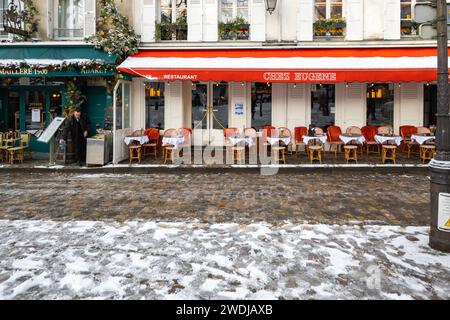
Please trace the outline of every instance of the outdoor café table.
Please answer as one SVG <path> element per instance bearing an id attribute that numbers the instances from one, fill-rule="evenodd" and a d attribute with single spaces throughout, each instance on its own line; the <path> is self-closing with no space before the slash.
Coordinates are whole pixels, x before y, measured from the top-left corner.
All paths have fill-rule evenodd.
<path id="1" fill-rule="evenodd" d="M 310 140 L 314 140 L 314 144 L 316 140 L 320 140 L 322 144 L 326 142 L 327 140 L 327 136 L 325 135 L 319 135 L 315 136 L 303 135 L 303 143 L 307 146 Z"/>
<path id="2" fill-rule="evenodd" d="M 245 142 L 246 145 L 251 146 L 253 145 L 253 138 L 251 137 L 228 137 L 228 139 L 231 143 L 233 146 L 238 144 L 242 142 Z"/>
<path id="3" fill-rule="evenodd" d="M 185 140 L 184 136 L 182 135 L 179 135 L 175 136 L 163 137 L 162 141 L 162 145 L 164 146 L 171 145 L 175 146 L 175 148 L 178 148 L 178 146 L 183 144 Z"/>
<path id="4" fill-rule="evenodd" d="M 400 145 L 403 139 L 401 136 L 395 135 L 375 135 L 374 140 L 380 144 L 383 144 L 389 141 L 391 141 L 395 143 L 398 147 Z"/>
<path id="5" fill-rule="evenodd" d="M 435 136 L 434 135 L 418 134 L 414 134 L 412 135 L 411 136 L 411 141 L 414 141 L 421 145 L 430 140 L 434 140 L 435 138 Z"/>
<path id="6" fill-rule="evenodd" d="M 358 144 L 362 144 L 366 141 L 365 140 L 364 136 L 356 134 L 350 135 L 352 134 L 341 134 L 339 137 L 341 141 L 345 144 L 347 144 L 351 142 L 351 141 L 355 141 Z"/>
<path id="7" fill-rule="evenodd" d="M 280 141 L 287 145 L 289 144 L 291 140 L 290 137 L 267 137 L 267 141 L 268 141 L 270 145 L 274 145 L 278 143 Z"/>
<path id="8" fill-rule="evenodd" d="M 125 137 L 124 140 L 125 144 L 128 145 L 133 141 L 135 141 L 139 142 L 140 145 L 142 145 L 148 142 L 149 142 L 149 140 L 148 136 L 132 136 L 128 137 Z"/>

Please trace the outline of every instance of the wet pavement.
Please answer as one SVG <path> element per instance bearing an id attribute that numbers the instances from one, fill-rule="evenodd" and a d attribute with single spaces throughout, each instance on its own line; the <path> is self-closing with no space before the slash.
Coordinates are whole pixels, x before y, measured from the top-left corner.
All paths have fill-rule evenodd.
<path id="1" fill-rule="evenodd" d="M 2 198 L 0 209 L 0 219 L 89 220 L 107 220 L 122 221 L 136 219 L 159 221 L 182 221 L 195 219 L 202 222 L 217 223 L 227 222 L 244 223 L 263 221 L 277 225 L 283 222 L 341 224 L 361 220 L 366 223 L 413 226 L 429 226 L 429 179 L 426 173 L 388 174 L 358 172 L 312 173 L 283 173 L 271 176 L 264 176 L 257 173 L 235 172 L 216 173 L 186 172 L 141 174 L 73 174 L 53 172 L 49 173 L 15 173 L 1 172 L 0 185 L 0 194 Z"/>

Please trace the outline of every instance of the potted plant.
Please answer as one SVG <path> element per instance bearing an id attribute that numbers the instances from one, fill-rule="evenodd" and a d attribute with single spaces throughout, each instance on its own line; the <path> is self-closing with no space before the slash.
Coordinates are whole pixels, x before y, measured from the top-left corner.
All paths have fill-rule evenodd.
<path id="1" fill-rule="evenodd" d="M 330 35 L 335 36 L 343 36 L 345 27 L 346 27 L 346 23 L 345 20 L 340 17 L 336 18 L 333 18 L 329 20 L 329 29 Z"/>
<path id="2" fill-rule="evenodd" d="M 328 29 L 328 20 L 324 19 L 320 19 L 316 21 L 315 21 L 313 25 L 314 33 L 315 36 L 326 36 Z"/>

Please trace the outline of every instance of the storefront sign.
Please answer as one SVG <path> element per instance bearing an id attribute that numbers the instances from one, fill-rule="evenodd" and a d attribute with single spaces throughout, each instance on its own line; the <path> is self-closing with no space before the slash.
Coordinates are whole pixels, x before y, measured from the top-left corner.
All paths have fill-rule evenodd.
<path id="1" fill-rule="evenodd" d="M 27 37 L 31 34 L 25 28 L 24 17 L 25 19 L 26 14 L 22 7 L 22 1 L 11 0 L 8 4 L 6 9 L 4 10 L 3 17 L 3 28 L 5 32 L 22 36 Z"/>
<path id="2" fill-rule="evenodd" d="M 438 206 L 438 226 L 437 226 L 439 230 L 447 232 L 450 232 L 450 194 L 448 193 L 439 193 Z"/>
<path id="3" fill-rule="evenodd" d="M 113 71 L 108 71 L 100 69 L 83 69 L 79 71 L 50 71 L 47 69 L 18 68 L 13 69 L 0 68 L 0 77 L 47 77 L 82 76 L 110 76 L 114 74 Z"/>

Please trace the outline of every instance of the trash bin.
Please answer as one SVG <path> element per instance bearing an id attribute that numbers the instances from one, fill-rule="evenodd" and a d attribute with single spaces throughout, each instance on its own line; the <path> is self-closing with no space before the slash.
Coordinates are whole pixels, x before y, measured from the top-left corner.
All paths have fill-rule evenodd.
<path id="1" fill-rule="evenodd" d="M 104 165 L 112 161 L 112 135 L 111 131 L 103 131 L 92 137 L 87 139 L 86 162 L 87 165 Z"/>

